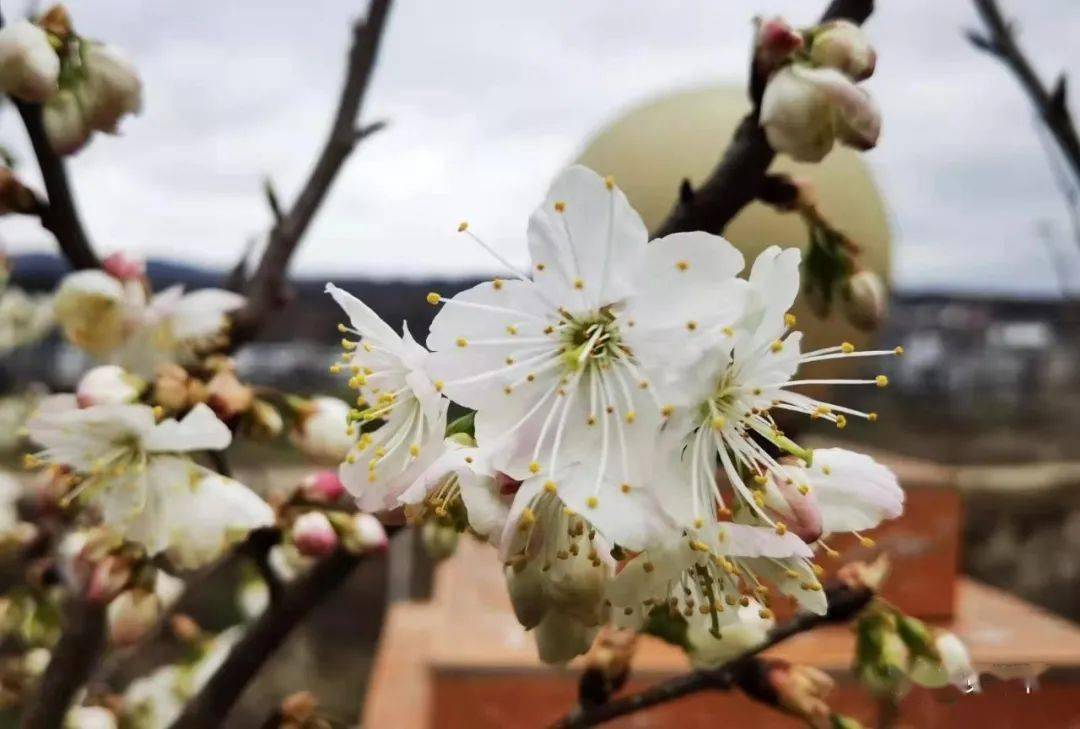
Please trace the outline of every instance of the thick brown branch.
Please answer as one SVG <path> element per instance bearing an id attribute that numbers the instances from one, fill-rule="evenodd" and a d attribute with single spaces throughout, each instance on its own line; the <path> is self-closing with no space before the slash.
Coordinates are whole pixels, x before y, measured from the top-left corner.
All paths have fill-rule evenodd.
<path id="1" fill-rule="evenodd" d="M 249 683 L 296 626 L 329 595 L 343 584 L 365 557 L 340 550 L 318 563 L 309 571 L 284 589 L 279 597 L 251 627 L 241 640 L 233 647 L 225 661 L 201 690 L 189 703 L 182 714 L 173 724 L 171 729 L 204 729 L 224 724 L 228 714 Z M 394 532 L 394 528 L 387 528 L 388 535 Z"/>
<path id="2" fill-rule="evenodd" d="M 22 729 L 60 729 L 75 695 L 86 682 L 97 663 L 105 644 L 106 634 L 106 606 L 97 602 L 88 602 L 72 596 L 66 605 L 64 631 L 39 684 L 36 695 L 26 711 L 22 721 Z"/>
<path id="3" fill-rule="evenodd" d="M 855 588 L 839 585 L 827 589 L 829 609 L 825 615 L 801 614 L 789 621 L 774 628 L 764 642 L 739 658 L 715 669 L 699 670 L 662 682 L 644 690 L 603 704 L 578 708 L 552 725 L 551 729 L 579 729 L 596 726 L 611 720 L 660 704 L 667 703 L 691 694 L 707 690 L 725 690 L 759 683 L 760 669 L 758 654 L 790 637 L 825 624 L 845 622 L 859 613 L 873 599 L 873 592 L 864 588 Z M 753 696 L 760 699 L 760 691 Z"/>
<path id="4" fill-rule="evenodd" d="M 758 197 L 762 181 L 775 156 L 758 121 L 758 111 L 756 107 L 740 123 L 724 155 L 705 181 L 696 190 L 685 180 L 678 201 L 665 220 L 653 231 L 653 238 L 678 232 L 701 231 L 719 234 L 741 209 Z M 834 0 L 822 16 L 822 22 L 833 19 L 846 18 L 861 24 L 871 15 L 874 5 L 873 0 Z"/>
<path id="5" fill-rule="evenodd" d="M 237 314 L 233 331 L 233 344 L 251 338 L 270 312 L 284 301 L 285 277 L 289 262 L 305 232 L 328 193 L 340 169 L 359 141 L 382 128 L 381 123 L 357 129 L 357 120 L 371 77 L 392 0 L 371 0 L 367 17 L 355 24 L 346 77 L 332 127 L 322 150 L 301 192 L 289 211 L 280 211 L 270 233 L 266 248 L 254 272 L 242 290 L 248 299 L 246 306 Z"/>
<path id="6" fill-rule="evenodd" d="M 1080 185 L 1080 139 L 1067 106 L 1065 79 L 1063 75 L 1059 77 L 1053 89 L 1049 89 L 1039 77 L 1016 40 L 1011 23 L 1004 18 L 995 0 L 974 0 L 975 6 L 986 28 L 986 34 L 982 35 L 976 31 L 968 31 L 968 39 L 978 48 L 1001 60 L 1018 78 L 1024 90 L 1031 99 L 1038 113 L 1059 146 L 1076 181 Z"/>

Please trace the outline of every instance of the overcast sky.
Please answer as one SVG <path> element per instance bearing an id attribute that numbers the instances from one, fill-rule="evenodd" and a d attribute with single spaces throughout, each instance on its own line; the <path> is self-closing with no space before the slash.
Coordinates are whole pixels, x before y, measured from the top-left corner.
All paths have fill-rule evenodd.
<path id="1" fill-rule="evenodd" d="M 522 258 L 524 222 L 555 172 L 576 154 L 589 134 L 622 110 L 665 91 L 744 79 L 753 13 L 782 13 L 798 25 L 811 21 L 825 1 L 795 0 L 548 0 L 540 4 L 493 0 L 397 0 L 364 117 L 389 119 L 392 126 L 364 144 L 350 161 L 296 259 L 296 269 L 307 274 L 349 273 L 385 276 L 476 273 L 491 270 L 491 261 L 451 232 L 458 219 L 470 218 L 509 258 Z M 292 197 L 324 137 L 340 82 L 350 19 L 363 12 L 364 0 L 309 0 L 305 2 L 69 0 L 79 30 L 123 47 L 138 65 L 145 82 L 145 113 L 126 123 L 123 138 L 99 138 L 70 162 L 83 213 L 97 245 L 217 267 L 232 265 L 248 241 L 269 224 L 260 180 L 270 174 L 285 199 Z M 1050 173 L 1029 104 L 1004 68 L 969 48 L 959 34 L 976 20 L 967 0 L 883 0 L 867 28 L 879 50 L 879 67 L 869 86 L 885 112 L 880 148 L 866 155 L 896 217 L 896 285 L 911 290 L 985 290 L 1051 294 L 1059 285 L 1040 235 L 1055 237 L 1080 290 L 1080 271 L 1061 198 Z M 1080 78 L 1080 5 L 1074 0 L 1005 1 L 1006 10 L 1019 15 L 1023 42 L 1046 77 L 1064 67 Z M 0 237 L 15 252 L 52 250 L 48 238 L 30 220 L 0 222 Z M 0 122 L 0 138 L 24 159 L 24 175 L 37 179 L 17 118 L 8 109 Z M 4 9 L 12 16 L 19 6 L 7 1 Z"/>

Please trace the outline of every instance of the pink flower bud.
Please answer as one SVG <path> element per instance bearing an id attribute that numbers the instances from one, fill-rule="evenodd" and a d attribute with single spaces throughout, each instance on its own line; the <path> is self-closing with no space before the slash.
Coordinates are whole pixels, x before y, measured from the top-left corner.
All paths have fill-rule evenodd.
<path id="1" fill-rule="evenodd" d="M 102 262 L 102 267 L 107 273 L 120 280 L 137 280 L 145 275 L 145 261 L 138 257 L 130 256 L 123 252 L 119 251 L 106 257 Z"/>
<path id="2" fill-rule="evenodd" d="M 314 557 L 322 557 L 331 553 L 337 548 L 339 541 L 337 533 L 324 513 L 317 511 L 311 511 L 302 515 L 295 520 L 292 530 L 292 539 L 298 551 L 305 556 Z"/>
<path id="3" fill-rule="evenodd" d="M 337 502 L 345 493 L 344 487 L 336 471 L 330 470 L 322 470 L 308 475 L 304 480 L 302 486 L 302 496 L 309 501 L 321 504 L 331 504 Z"/>
<path id="4" fill-rule="evenodd" d="M 106 604 L 118 595 L 129 583 L 132 575 L 131 566 L 127 560 L 115 555 L 109 555 L 95 565 L 92 571 L 86 588 L 85 597 L 88 601 Z"/>
<path id="5" fill-rule="evenodd" d="M 783 18 L 778 16 L 766 20 L 756 19 L 757 24 L 754 55 L 755 69 L 763 80 L 784 63 L 793 53 L 802 48 L 804 42 L 802 34 L 793 29 Z"/>
<path id="6" fill-rule="evenodd" d="M 769 663 L 766 669 L 766 683 L 775 695 L 778 705 L 787 712 L 808 722 L 812 726 L 825 726 L 832 711 L 825 700 L 832 689 L 834 684 L 831 678 L 820 670 L 809 666 L 793 665 L 781 660 L 776 660 Z"/>

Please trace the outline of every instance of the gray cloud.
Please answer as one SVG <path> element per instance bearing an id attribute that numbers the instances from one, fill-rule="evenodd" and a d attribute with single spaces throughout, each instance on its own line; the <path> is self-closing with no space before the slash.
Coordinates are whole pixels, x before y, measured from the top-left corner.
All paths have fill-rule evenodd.
<path id="1" fill-rule="evenodd" d="M 810 21 L 806 0 L 740 3 L 628 0 L 604 3 L 401 0 L 397 4 L 367 108 L 368 118 L 390 118 L 392 127 L 357 150 L 298 256 L 297 270 L 415 276 L 486 271 L 492 261 L 450 232 L 465 217 L 508 257 L 521 261 L 524 221 L 554 172 L 575 154 L 589 134 L 623 109 L 675 87 L 744 78 L 753 12 L 781 12 L 797 22 Z M 258 186 L 270 174 L 286 198 L 295 192 L 326 131 L 348 40 L 346 22 L 364 8 L 360 0 L 318 0 L 302 3 L 211 2 L 137 3 L 128 0 L 72 0 L 69 4 L 82 30 L 128 49 L 146 82 L 146 113 L 127 124 L 122 139 L 99 139 L 71 162 L 85 217 L 103 249 L 124 248 L 216 266 L 228 266 L 269 221 Z M 912 1 L 881 4 L 869 27 L 882 59 L 870 87 L 884 109 L 886 124 L 881 146 L 868 155 L 898 221 L 897 282 L 904 287 L 1051 292 L 1057 286 L 1035 232 L 1041 220 L 1066 236 L 1068 222 L 1034 130 L 1032 112 L 1011 76 L 1000 65 L 968 48 L 959 32 L 975 21 L 969 2 Z M 1022 20 L 1023 40 L 1046 75 L 1061 68 L 1080 72 L 1078 45 L 1060 40 L 1080 38 L 1080 15 L 1073 0 L 1009 4 Z M 3 221 L 0 234 L 14 250 L 49 250 L 49 241 L 31 221 Z M 26 160 L 29 154 L 9 112 L 3 120 L 3 135 Z"/>

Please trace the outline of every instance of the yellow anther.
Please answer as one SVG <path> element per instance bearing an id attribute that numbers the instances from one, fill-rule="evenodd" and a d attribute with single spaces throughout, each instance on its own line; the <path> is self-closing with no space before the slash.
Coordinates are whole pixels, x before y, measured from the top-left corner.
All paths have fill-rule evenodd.
<path id="1" fill-rule="evenodd" d="M 342 370 L 342 366 L 339 364 L 335 364 L 330 366 L 329 370 L 331 374 L 340 374 Z"/>
<path id="2" fill-rule="evenodd" d="M 537 461 L 533 461 L 528 465 L 529 471 L 533 474 L 537 474 L 540 470 L 540 465 Z"/>
<path id="3" fill-rule="evenodd" d="M 782 522 L 777 522 L 775 526 L 775 531 L 777 534 L 782 536 L 787 533 L 788 527 Z"/>
<path id="4" fill-rule="evenodd" d="M 704 523 L 705 522 L 701 519 L 699 518 L 694 520 L 693 525 L 695 529 L 700 529 L 703 527 Z"/>
<path id="5" fill-rule="evenodd" d="M 855 351 L 855 346 L 849 342 L 845 342 L 841 344 L 841 351 L 846 354 L 849 354 Z"/>
<path id="6" fill-rule="evenodd" d="M 626 423 L 633 423 L 636 419 L 636 411 L 628 411 L 625 416 Z"/>
<path id="7" fill-rule="evenodd" d="M 743 607 L 748 607 L 750 603 L 749 597 L 744 595 L 739 600 L 739 604 Z"/>
<path id="8" fill-rule="evenodd" d="M 337 326 L 338 331 L 343 334 L 348 332 L 348 328 L 342 323 L 338 323 Z"/>
<path id="9" fill-rule="evenodd" d="M 517 326 L 513 325 L 507 325 L 506 330 L 510 335 L 514 335 L 518 334 L 518 330 Z"/>
<path id="10" fill-rule="evenodd" d="M 434 292 L 429 292 L 426 297 L 426 302 L 433 306 L 436 305 L 441 301 L 441 297 L 438 293 Z"/>
<path id="11" fill-rule="evenodd" d="M 675 263 L 677 270 L 684 272 L 688 270 L 689 266 L 689 261 L 681 260 Z"/>
<path id="12" fill-rule="evenodd" d="M 870 422 L 875 422 L 877 421 L 879 416 L 876 412 L 871 412 L 867 414 L 867 420 Z"/>
<path id="13" fill-rule="evenodd" d="M 799 576 L 798 572 L 792 569 L 787 569 L 785 572 L 786 577 L 790 579 L 797 579 Z"/>
<path id="14" fill-rule="evenodd" d="M 870 548 L 874 547 L 876 543 L 873 539 L 860 535 L 857 536 L 857 537 L 861 545 L 866 548 Z"/>
<path id="15" fill-rule="evenodd" d="M 773 612 L 768 608 L 763 608 L 759 610 L 759 617 L 764 620 L 769 620 L 773 618 Z"/>
<path id="16" fill-rule="evenodd" d="M 686 323 L 687 330 L 692 331 L 696 330 L 698 325 L 696 321 L 691 320 Z"/>
<path id="17" fill-rule="evenodd" d="M 554 208 L 556 212 L 563 213 L 565 210 L 566 206 L 565 202 L 561 201 L 556 201 L 554 204 Z"/>
<path id="18" fill-rule="evenodd" d="M 505 385 L 503 389 L 505 395 L 509 395 L 513 393 L 513 388 L 509 385 Z"/>
<path id="19" fill-rule="evenodd" d="M 23 457 L 23 467 L 28 470 L 36 468 L 41 465 L 41 460 L 32 454 L 26 453 Z"/>
<path id="20" fill-rule="evenodd" d="M 456 339 L 456 346 L 463 348 L 468 345 L 468 341 L 464 337 L 460 337 Z"/>
<path id="21" fill-rule="evenodd" d="M 623 482 L 620 486 L 620 491 L 625 494 L 629 494 L 632 489 L 631 484 Z"/>
<path id="22" fill-rule="evenodd" d="M 714 430 L 720 430 L 724 428 L 726 424 L 726 420 L 722 415 L 718 415 L 713 417 L 711 423 Z"/>
<path id="23" fill-rule="evenodd" d="M 581 278 L 576 278 L 573 282 L 574 289 L 581 290 L 584 288 L 584 282 Z"/>
<path id="24" fill-rule="evenodd" d="M 590 415 L 586 418 L 586 423 L 588 426 L 592 426 L 596 424 L 597 420 L 596 416 Z"/>
<path id="25" fill-rule="evenodd" d="M 734 334 L 734 330 L 729 326 L 725 326 L 722 330 L 723 334 L 727 336 L 731 336 Z"/>
<path id="26" fill-rule="evenodd" d="M 650 573 L 654 571 L 655 567 L 653 563 L 646 561 L 642 565 L 645 573 Z"/>
<path id="27" fill-rule="evenodd" d="M 791 313 L 786 313 L 784 317 L 785 325 L 789 328 L 796 326 L 797 319 L 795 315 Z"/>
<path id="28" fill-rule="evenodd" d="M 474 460 L 472 456 L 466 456 L 464 459 L 465 462 L 469 464 L 473 463 Z"/>
<path id="29" fill-rule="evenodd" d="M 824 572 L 825 572 L 824 568 L 819 565 L 815 563 L 811 563 L 811 568 L 815 575 L 819 577 L 823 576 Z"/>
<path id="30" fill-rule="evenodd" d="M 344 350 L 349 351 L 355 350 L 357 343 L 346 339 L 341 340 L 341 345 Z"/>
<path id="31" fill-rule="evenodd" d="M 783 348 L 783 342 L 779 340 L 775 340 L 770 346 L 771 351 L 775 353 L 780 352 Z"/>
<path id="32" fill-rule="evenodd" d="M 753 478 L 754 482 L 759 485 L 763 485 L 767 482 L 767 478 L 762 474 L 755 474 Z"/>
<path id="33" fill-rule="evenodd" d="M 831 475 L 831 469 L 830 467 L 826 465 L 827 466 L 823 466 L 822 470 L 825 475 Z"/>
<path id="34" fill-rule="evenodd" d="M 540 262 L 535 265 L 536 270 L 541 272 L 544 271 L 546 267 L 544 263 Z"/>
<path id="35" fill-rule="evenodd" d="M 882 374 L 875 377 L 875 382 L 878 387 L 884 387 L 888 386 L 889 382 L 888 377 Z"/>
<path id="36" fill-rule="evenodd" d="M 515 364 L 515 359 L 511 356 L 509 356 L 504 359 L 505 364 L 509 366 Z"/>
<path id="37" fill-rule="evenodd" d="M 608 190 L 613 190 L 615 186 L 615 181 L 613 176 L 609 175 L 604 178 L 605 185 Z"/>
<path id="38" fill-rule="evenodd" d="M 349 453 L 346 458 L 346 462 L 350 464 L 351 465 L 356 463 L 357 458 L 355 454 L 353 454 Z"/>
<path id="39" fill-rule="evenodd" d="M 797 488 L 798 492 L 802 495 L 807 495 L 810 491 L 810 487 L 806 484 L 800 484 Z"/>
<path id="40" fill-rule="evenodd" d="M 492 280 L 492 285 L 495 290 L 500 290 L 504 287 L 504 282 L 498 278 Z"/>
<path id="41" fill-rule="evenodd" d="M 672 405 L 666 405 L 661 408 L 661 414 L 665 417 L 669 417 L 674 414 L 676 408 Z"/>
<path id="42" fill-rule="evenodd" d="M 546 492 L 550 494 L 557 494 L 557 485 L 554 481 L 546 481 L 543 488 Z"/>
<path id="43" fill-rule="evenodd" d="M 415 458 L 420 454 L 420 446 L 414 443 L 410 445 L 409 450 L 411 456 Z"/>
<path id="44" fill-rule="evenodd" d="M 159 405 L 155 405 L 152 409 L 152 412 L 156 420 L 161 420 L 164 416 L 165 412 L 163 407 Z"/>
<path id="45" fill-rule="evenodd" d="M 442 380 L 435 380 L 433 384 L 434 388 L 437 392 L 442 392 L 444 388 L 445 384 Z"/>
<path id="46" fill-rule="evenodd" d="M 596 508 L 598 505 L 598 499 L 594 496 L 589 496 L 586 501 L 586 505 L 590 508 Z"/>
<path id="47" fill-rule="evenodd" d="M 521 524 L 528 525 L 535 523 L 536 519 L 535 514 L 531 508 L 527 507 L 523 510 L 519 520 Z"/>
<path id="48" fill-rule="evenodd" d="M 842 415 L 838 415 L 835 420 L 835 424 L 838 429 L 842 429 L 846 427 L 847 423 L 846 417 Z"/>
<path id="49" fill-rule="evenodd" d="M 467 221 L 461 221 L 463 222 L 459 223 L 458 228 L 457 227 L 458 232 L 464 232 L 468 229 L 469 225 Z"/>
<path id="50" fill-rule="evenodd" d="M 904 348 L 901 346 L 896 346 L 893 353 L 899 356 L 904 354 Z"/>
<path id="51" fill-rule="evenodd" d="M 703 542 L 699 540 L 692 540 L 689 544 L 690 548 L 695 551 L 705 552 L 709 552 L 708 546 Z"/>

